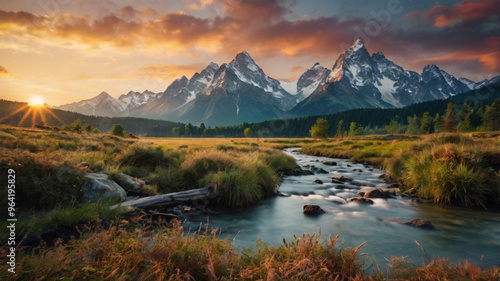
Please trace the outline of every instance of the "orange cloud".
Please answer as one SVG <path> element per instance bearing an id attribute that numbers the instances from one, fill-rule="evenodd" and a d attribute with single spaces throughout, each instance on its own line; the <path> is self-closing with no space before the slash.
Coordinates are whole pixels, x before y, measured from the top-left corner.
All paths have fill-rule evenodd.
<path id="1" fill-rule="evenodd" d="M 211 5 L 214 1 L 215 0 L 200 0 L 199 3 L 195 3 L 188 5 L 188 9 L 193 10 L 200 10 L 206 7 L 207 6 Z"/>
<path id="2" fill-rule="evenodd" d="M 481 55 L 478 60 L 484 65 L 487 70 L 494 72 L 500 72 L 500 51 L 490 53 Z"/>
<path id="3" fill-rule="evenodd" d="M 287 14 L 291 12 L 286 6 L 284 0 L 229 0 L 231 1 L 223 0 L 218 0 L 222 3 L 222 7 L 228 16 L 238 19 L 242 20 L 262 22 L 268 22 L 282 19 Z"/>
<path id="4" fill-rule="evenodd" d="M 120 48 L 165 46 L 170 50 L 204 50 L 210 53 L 235 53 L 247 48 L 257 57 L 271 56 L 279 53 L 292 57 L 321 52 L 332 53 L 339 51 L 339 42 L 351 44 L 354 39 L 346 27 L 357 20 L 342 22 L 335 18 L 323 18 L 307 20 L 289 21 L 280 19 L 288 10 L 280 5 L 279 0 L 271 1 L 254 1 L 234 0 L 236 1 L 224 1 L 229 17 L 200 18 L 180 12 L 163 14 L 149 20 L 137 16 L 141 13 L 128 5 L 119 10 L 121 16 L 110 14 L 98 19 L 94 19 L 87 15 L 83 16 L 68 14 L 63 14 L 52 20 L 27 13 L 17 13 L 0 11 L 0 24 L 7 22 L 15 26 L 5 27 L 5 33 L 11 32 L 15 34 L 20 28 L 26 28 L 23 18 L 28 17 L 29 21 L 38 22 L 35 29 L 27 28 L 34 37 L 60 39 L 95 46 L 106 44 Z M 242 5 L 229 5 L 233 2 L 238 2 Z M 255 25 L 251 22 L 262 17 Z"/>
<path id="5" fill-rule="evenodd" d="M 5 67 L 1 66 L 0 67 L 0 76 L 9 76 L 9 73 Z"/>
<path id="6" fill-rule="evenodd" d="M 481 22 L 489 18 L 498 14 L 499 8 L 498 0 L 487 0 L 479 1 L 465 0 L 452 6 L 446 6 L 438 4 L 426 12 L 413 12 L 406 15 L 406 18 L 420 18 L 432 20 L 434 26 L 441 28 L 450 26 L 459 23 L 472 23 Z"/>

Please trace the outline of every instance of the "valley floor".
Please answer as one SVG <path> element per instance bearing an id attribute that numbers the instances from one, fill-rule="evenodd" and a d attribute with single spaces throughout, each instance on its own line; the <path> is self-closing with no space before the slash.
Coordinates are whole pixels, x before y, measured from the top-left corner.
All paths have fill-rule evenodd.
<path id="1" fill-rule="evenodd" d="M 347 280 L 428 280 L 494 280 L 500 278 L 499 266 L 483 269 L 467 263 L 453 265 L 445 259 L 435 259 L 424 265 L 415 265 L 400 258 L 393 258 L 392 267 L 365 272 L 356 248 L 339 247 L 336 236 L 324 242 L 316 236 L 299 236 L 293 241 L 283 241 L 281 245 L 258 244 L 256 250 L 246 250 L 239 255 L 229 241 L 206 228 L 188 235 L 175 219 L 168 224 L 147 218 L 148 210 L 131 216 L 129 210 L 109 209 L 110 205 L 120 201 L 119 197 L 110 197 L 108 202 L 90 197 L 85 192 L 86 175 L 91 173 L 104 175 L 117 182 L 117 175 L 124 174 L 132 177 L 139 186 L 125 187 L 127 196 L 148 196 L 210 186 L 218 195 L 210 204 L 212 210 L 234 210 L 252 205 L 265 197 L 274 195 L 283 175 L 297 171 L 295 160 L 278 150 L 287 147 L 301 147 L 306 154 L 348 158 L 355 162 L 368 162 L 386 169 L 393 180 L 400 184 L 402 192 L 426 198 L 438 204 L 452 204 L 476 208 L 498 208 L 500 195 L 492 187 L 499 186 L 500 140 L 495 134 L 411 136 L 372 136 L 350 139 L 317 141 L 310 139 L 219 139 L 151 138 L 129 139 L 76 128 L 54 129 L 25 129 L 1 125 L 0 130 L 0 168 L 3 173 L 13 168 L 18 176 L 16 183 L 17 241 L 24 237 L 24 246 L 19 246 L 16 252 L 16 274 L 11 274 L 6 263 L 0 264 L 0 278 L 8 280 L 61 279 L 169 280 L 178 279 L 213 280 L 295 279 L 322 280 L 336 279 Z M 41 242 L 48 234 L 54 234 L 49 244 Z M 1 256 L 7 256 L 7 247 L 1 247 Z M 166 208 L 154 210 L 157 214 L 175 207 Z M 3 200 L 0 209 L 7 210 L 7 202 Z M 7 198 L 6 189 L 2 189 L 1 196 Z M 27 237 L 38 243 L 27 244 Z M 2 229 L 6 220 L 5 213 L 2 217 Z M 2 233 L 2 245 L 8 238 Z M 67 235 L 56 236 L 65 229 Z M 439 184 L 429 187 L 437 178 Z"/>

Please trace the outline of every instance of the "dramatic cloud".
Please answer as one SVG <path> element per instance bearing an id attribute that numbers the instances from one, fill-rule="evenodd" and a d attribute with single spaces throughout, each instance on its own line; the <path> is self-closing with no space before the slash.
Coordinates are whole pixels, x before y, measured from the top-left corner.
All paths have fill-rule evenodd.
<path id="1" fill-rule="evenodd" d="M 187 0 L 167 11 L 160 3 L 150 9 L 138 5 L 108 8 L 98 13 L 79 14 L 62 11 L 54 16 L 44 16 L 36 13 L 5 11 L 0 10 L 0 42 L 3 46 L 12 45 L 11 50 L 21 50 L 21 46 L 28 46 L 32 50 L 55 48 L 78 53 L 82 57 L 100 55 L 109 62 L 117 60 L 113 75 L 121 77 L 131 75 L 138 79 L 145 77 L 166 80 L 173 79 L 199 71 L 210 61 L 225 62 L 240 51 L 247 50 L 272 77 L 295 77 L 317 60 L 331 68 L 335 59 L 359 37 L 363 38 L 370 52 L 382 52 L 390 59 L 408 69 L 419 71 L 426 64 L 436 64 L 455 75 L 478 79 L 496 75 L 500 72 L 500 47 L 498 5 L 494 0 L 474 1 L 463 1 L 450 6 L 436 5 L 433 1 L 421 6 L 422 10 L 403 15 L 393 15 L 389 23 L 377 27 L 376 19 L 363 17 L 361 13 L 349 16 L 338 13 L 317 13 L 313 10 L 300 10 L 295 0 Z M 72 74 L 74 78 L 82 72 L 96 74 L 87 68 Z M 147 62 L 139 61 L 139 57 L 148 58 Z M 84 59 L 90 69 L 91 63 Z M 131 56 L 127 61 L 123 56 Z"/>
<path id="2" fill-rule="evenodd" d="M 228 16 L 242 20 L 256 22 L 269 22 L 283 19 L 283 17 L 291 12 L 288 6 L 294 6 L 294 1 L 278 0 L 219 0 L 220 3 Z"/>
<path id="3" fill-rule="evenodd" d="M 413 12 L 407 15 L 407 18 L 421 18 L 431 20 L 435 26 L 441 28 L 456 24 L 460 24 L 465 25 L 483 23 L 492 17 L 497 17 L 500 11 L 498 0 L 488 0 L 478 1 L 466 0 L 451 6 L 437 5 L 426 12 Z"/>

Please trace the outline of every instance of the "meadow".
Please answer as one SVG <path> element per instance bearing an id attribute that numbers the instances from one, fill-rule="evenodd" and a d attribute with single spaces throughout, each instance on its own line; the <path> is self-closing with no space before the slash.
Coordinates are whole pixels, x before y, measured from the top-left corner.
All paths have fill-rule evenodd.
<path id="1" fill-rule="evenodd" d="M 27 129 L 0 125 L 0 168 L 4 176 L 8 169 L 15 169 L 18 176 L 16 195 L 18 219 L 17 232 L 19 241 L 26 235 L 40 236 L 47 229 L 69 228 L 77 230 L 73 238 L 59 239 L 32 247 L 19 247 L 17 260 L 18 274 L 10 275 L 4 262 L 0 267 L 0 278 L 8 280 L 83 280 L 253 280 L 257 279 L 280 280 L 300 279 L 318 280 L 494 280 L 500 277 L 500 267 L 482 269 L 468 263 L 453 264 L 444 258 L 435 259 L 425 264 L 415 263 L 394 256 L 388 269 L 373 265 L 371 273 L 364 270 L 365 261 L 357 253 L 359 248 L 344 248 L 335 236 L 322 243 L 321 234 L 300 234 L 293 240 L 274 245 L 258 242 L 256 249 L 245 249 L 239 254 L 231 244 L 231 237 L 222 237 L 220 233 L 207 227 L 187 232 L 177 220 L 169 222 L 145 220 L 144 215 L 126 216 L 126 210 L 108 208 L 113 202 L 85 202 L 80 186 L 85 173 L 106 173 L 111 179 L 120 172 L 146 181 L 142 194 L 153 195 L 209 186 L 220 194 L 211 204 L 218 210 L 238 210 L 276 193 L 282 176 L 297 168 L 296 161 L 279 150 L 286 147 L 301 147 L 306 154 L 348 158 L 355 162 L 367 162 L 386 169 L 393 181 L 400 183 L 402 192 L 430 199 L 437 204 L 456 204 L 468 207 L 498 207 L 498 188 L 500 142 L 498 136 L 444 134 L 419 137 L 405 136 L 369 136 L 318 141 L 312 139 L 138 138 L 126 138 L 98 132 L 86 126 L 67 126 L 63 128 Z M 7 255 L 7 247 L 1 247 L 1 256 Z M 429 184 L 439 178 L 441 185 Z M 6 210 L 6 201 L 2 201 L 0 208 Z M 6 190 L 2 189 L 1 198 L 6 198 Z M 6 241 L 6 234 L 1 233 L 1 241 Z M 3 213 L 1 228 L 6 227 Z"/>

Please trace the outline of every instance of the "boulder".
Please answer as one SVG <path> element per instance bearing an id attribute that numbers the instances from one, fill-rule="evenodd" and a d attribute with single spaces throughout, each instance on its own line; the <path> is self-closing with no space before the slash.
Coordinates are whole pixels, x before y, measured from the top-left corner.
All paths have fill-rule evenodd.
<path id="1" fill-rule="evenodd" d="M 322 181 L 318 179 L 317 178 L 314 182 L 314 183 L 319 184 L 323 184 L 323 181 Z"/>
<path id="2" fill-rule="evenodd" d="M 424 229 L 435 229 L 435 228 L 430 221 L 422 219 L 416 219 L 409 221 L 404 223 L 404 224 L 417 227 Z"/>
<path id="3" fill-rule="evenodd" d="M 355 195 L 359 197 L 364 197 L 364 196 L 366 192 L 364 191 L 360 191 Z"/>
<path id="4" fill-rule="evenodd" d="M 383 191 L 383 190 L 379 188 L 374 188 L 376 189 L 373 189 L 366 191 L 363 197 L 366 198 L 390 198 L 391 196 Z"/>
<path id="5" fill-rule="evenodd" d="M 115 182 L 108 178 L 109 177 L 105 174 L 89 173 L 84 176 L 84 182 L 83 180 L 82 190 L 84 199 L 88 200 L 95 203 L 101 201 L 118 201 L 123 202 L 126 198 L 126 193 L 124 189 L 119 185 Z"/>
<path id="6" fill-rule="evenodd" d="M 332 177 L 332 181 L 333 183 L 337 183 L 342 184 L 346 182 L 351 182 L 354 180 L 351 178 L 342 176 L 340 177 Z"/>
<path id="7" fill-rule="evenodd" d="M 325 213 L 326 212 L 319 207 L 321 206 L 315 205 L 304 205 L 303 209 L 303 213 L 306 215 L 313 215 L 313 216 Z"/>
<path id="8" fill-rule="evenodd" d="M 338 164 L 336 162 L 332 161 L 326 161 L 321 164 L 332 166 L 336 166 Z"/>
<path id="9" fill-rule="evenodd" d="M 320 168 L 315 172 L 318 174 L 328 174 L 328 171 L 325 170 L 321 168 Z"/>
<path id="10" fill-rule="evenodd" d="M 360 197 L 352 197 L 354 198 L 349 198 L 349 201 L 352 202 L 368 204 L 374 204 L 374 203 L 371 199 Z"/>
<path id="11" fill-rule="evenodd" d="M 117 183 L 124 189 L 128 192 L 137 192 L 141 191 L 145 186 L 146 188 L 146 183 L 142 180 L 132 177 L 123 173 L 119 173 L 113 177 L 113 180 Z"/>

